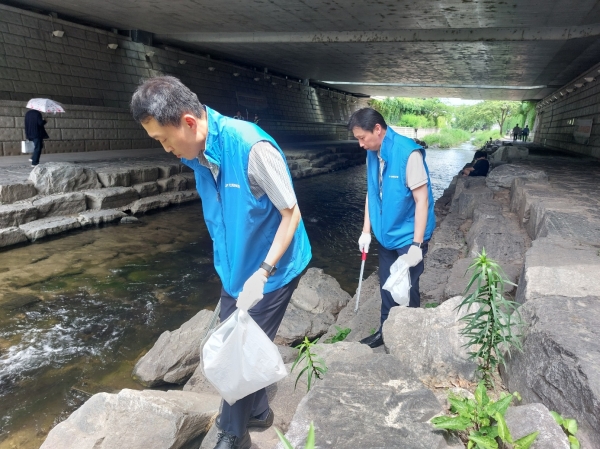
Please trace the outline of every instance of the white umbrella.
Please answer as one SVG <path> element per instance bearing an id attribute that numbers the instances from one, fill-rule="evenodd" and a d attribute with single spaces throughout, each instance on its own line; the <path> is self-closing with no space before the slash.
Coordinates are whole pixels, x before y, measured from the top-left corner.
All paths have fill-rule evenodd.
<path id="1" fill-rule="evenodd" d="M 27 108 L 32 109 L 39 110 L 37 111 L 48 113 L 48 112 L 55 113 L 59 112 L 60 113 L 64 113 L 65 111 L 62 105 L 55 101 L 49 99 L 41 98 L 34 98 L 29 100 L 26 106 Z"/>

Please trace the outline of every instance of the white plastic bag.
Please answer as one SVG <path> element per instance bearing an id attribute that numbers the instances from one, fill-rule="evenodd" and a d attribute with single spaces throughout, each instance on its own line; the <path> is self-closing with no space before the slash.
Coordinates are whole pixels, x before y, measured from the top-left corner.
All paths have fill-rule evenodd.
<path id="1" fill-rule="evenodd" d="M 225 401 L 232 405 L 238 400 L 285 377 L 288 373 L 276 345 L 269 338 L 247 312 L 238 309 L 213 331 L 202 347 L 202 359 L 204 375 L 217 390 Z"/>
<path id="2" fill-rule="evenodd" d="M 34 142 L 32 141 L 22 141 L 21 144 L 21 152 L 22 154 L 26 154 L 33 153 L 34 151 Z"/>
<path id="3" fill-rule="evenodd" d="M 410 294 L 409 294 L 411 286 L 409 267 L 402 257 L 400 257 L 390 266 L 390 275 L 386 281 L 382 288 L 390 292 L 395 302 L 402 306 L 408 306 L 410 299 Z"/>

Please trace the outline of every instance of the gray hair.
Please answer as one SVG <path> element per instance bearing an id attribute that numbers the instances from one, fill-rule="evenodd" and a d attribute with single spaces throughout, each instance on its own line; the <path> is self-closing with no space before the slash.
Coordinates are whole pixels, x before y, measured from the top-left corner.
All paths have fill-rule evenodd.
<path id="1" fill-rule="evenodd" d="M 202 105 L 195 94 L 178 79 L 171 76 L 162 76 L 147 79 L 138 87 L 132 97 L 130 108 L 134 119 L 139 123 L 143 122 L 150 118 L 154 118 L 161 126 L 170 125 L 179 127 L 182 115 L 190 112 L 199 118 L 203 118 L 205 113 Z"/>

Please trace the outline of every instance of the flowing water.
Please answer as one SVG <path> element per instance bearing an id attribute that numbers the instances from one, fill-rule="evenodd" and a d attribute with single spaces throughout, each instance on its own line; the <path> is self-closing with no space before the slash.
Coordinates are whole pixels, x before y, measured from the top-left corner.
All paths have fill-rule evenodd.
<path id="1" fill-rule="evenodd" d="M 203 308 L 215 308 L 220 290 L 220 283 L 212 264 L 212 245 L 202 218 L 200 203 L 194 203 L 141 217 L 141 223 L 136 225 L 114 225 L 77 232 L 0 252 L 0 448 L 38 449 L 51 427 L 65 418 L 92 394 L 103 391 L 114 392 L 124 388 L 142 389 L 131 378 L 132 367 L 141 354 L 150 348 L 163 331 L 175 329 Z M 353 294 L 357 286 L 360 260 L 356 242 L 361 232 L 366 190 L 365 165 L 347 170 L 293 182 L 313 250 L 312 266 L 322 268 L 337 279 L 345 290 Z M 456 172 L 472 159 L 473 147 L 466 145 L 461 148 L 448 150 L 428 150 L 427 157 L 435 198 L 439 197 Z M 365 268 L 365 278 L 376 268 L 377 248 L 373 245 Z"/>

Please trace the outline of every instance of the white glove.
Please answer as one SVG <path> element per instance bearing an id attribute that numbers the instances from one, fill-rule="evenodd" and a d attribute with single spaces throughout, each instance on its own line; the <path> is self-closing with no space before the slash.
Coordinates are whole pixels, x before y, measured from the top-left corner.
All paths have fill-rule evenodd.
<path id="1" fill-rule="evenodd" d="M 408 267 L 413 267 L 420 263 L 423 259 L 422 249 L 412 244 L 406 255 L 399 256 L 410 266 Z"/>
<path id="2" fill-rule="evenodd" d="M 359 250 L 362 252 L 368 253 L 369 252 L 369 248 L 371 241 L 371 235 L 372 234 L 363 232 L 360 237 L 358 241 L 359 246 Z"/>
<path id="3" fill-rule="evenodd" d="M 259 269 L 246 281 L 236 303 L 237 308 L 247 311 L 257 304 L 261 300 L 263 299 L 264 287 L 267 281 L 266 276 Z"/>

